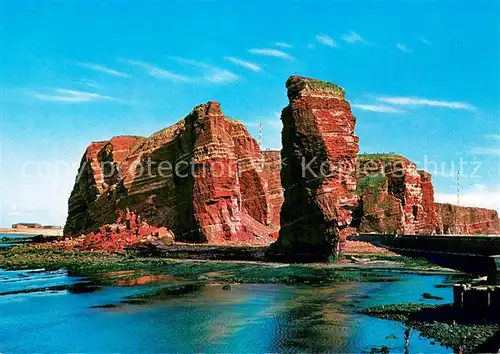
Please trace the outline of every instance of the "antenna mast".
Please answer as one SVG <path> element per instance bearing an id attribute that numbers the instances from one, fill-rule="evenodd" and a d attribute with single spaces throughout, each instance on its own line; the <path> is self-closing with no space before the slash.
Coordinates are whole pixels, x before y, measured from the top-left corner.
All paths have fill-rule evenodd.
<path id="1" fill-rule="evenodd" d="M 457 174 L 457 205 L 460 205 L 460 169 L 459 167 Z"/>
<path id="2" fill-rule="evenodd" d="M 262 152 L 262 141 L 263 135 L 262 122 L 259 122 L 259 147 Z M 264 167 L 264 160 L 262 157 L 261 164 L 261 169 L 265 168 Z"/>
<path id="3" fill-rule="evenodd" d="M 262 149 L 262 141 L 263 133 L 262 126 L 262 122 L 259 122 L 259 144 L 261 151 Z"/>

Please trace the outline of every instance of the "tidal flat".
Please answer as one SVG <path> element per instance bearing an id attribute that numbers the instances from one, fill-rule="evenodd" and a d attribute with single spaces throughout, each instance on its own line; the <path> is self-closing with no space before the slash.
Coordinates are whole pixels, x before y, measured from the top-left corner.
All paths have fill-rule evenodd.
<path id="1" fill-rule="evenodd" d="M 0 332 L 0 351 L 39 349 L 70 351 L 95 351 L 104 346 L 113 351 L 278 351 L 282 352 L 339 351 L 357 352 L 404 351 L 404 331 L 411 327 L 411 350 L 450 353 L 461 340 L 460 333 L 469 337 L 480 331 L 476 341 L 479 348 L 496 336 L 497 324 L 462 324 L 458 335 L 448 318 L 433 318 L 421 326 L 409 321 L 410 317 L 392 316 L 394 306 L 438 306 L 452 301 L 451 284 L 468 279 L 464 275 L 429 265 L 425 261 L 391 256 L 347 256 L 342 264 L 315 264 L 307 265 L 258 262 L 182 260 L 159 257 L 143 257 L 133 252 L 117 254 L 75 251 L 48 247 L 44 245 L 22 245 L 0 250 L 0 300 L 6 325 Z M 53 343 L 50 336 L 70 336 L 80 330 L 94 339 L 87 341 L 69 340 Z M 450 329 L 458 339 L 452 340 L 442 335 L 444 326 Z M 22 333 L 37 332 L 36 339 Z M 155 339 L 160 332 L 165 339 Z M 33 313 L 33 301 L 38 303 Z"/>
<path id="2" fill-rule="evenodd" d="M 376 270 L 394 271 L 449 272 L 449 270 L 433 266 L 423 261 L 402 257 L 372 256 L 366 259 L 350 257 L 346 257 L 346 263 L 340 264 L 332 264 L 318 263 L 305 265 L 262 262 L 240 261 L 213 261 L 172 259 L 161 257 L 148 257 L 140 256 L 134 252 L 113 253 L 97 252 L 84 252 L 44 246 L 36 247 L 29 245 L 21 245 L 6 249 L 0 250 L 0 265 L 8 270 L 16 270 L 30 268 L 36 269 L 41 268 L 49 270 L 67 269 L 69 275 L 84 276 L 99 283 L 113 285 L 117 280 L 115 276 L 116 272 L 133 270 L 133 274 L 120 275 L 120 279 L 128 277 L 132 278 L 142 274 L 166 274 L 191 280 L 198 280 L 234 283 L 274 283 L 295 284 L 302 283 L 309 284 L 336 283 L 350 281 L 392 281 L 389 277 Z"/>

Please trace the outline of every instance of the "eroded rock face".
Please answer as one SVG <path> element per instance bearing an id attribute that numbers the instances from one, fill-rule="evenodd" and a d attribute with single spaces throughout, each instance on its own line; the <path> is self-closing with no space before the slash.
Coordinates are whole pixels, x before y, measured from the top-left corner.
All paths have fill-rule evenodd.
<path id="1" fill-rule="evenodd" d="M 370 232 L 408 234 L 431 234 L 435 232 L 436 224 L 436 213 L 434 203 L 434 194 L 430 174 L 417 169 L 415 164 L 402 156 L 394 154 L 359 155 L 358 177 L 359 181 L 358 187 L 361 197 L 361 219 L 359 227 L 360 232 Z"/>
<path id="2" fill-rule="evenodd" d="M 125 147 L 124 138 L 114 138 L 109 142 L 93 143 L 86 152 L 79 172 L 83 175 L 77 181 L 69 203 L 69 214 L 64 234 L 73 235 L 86 234 L 104 225 L 115 223 L 120 214 L 128 210 L 152 227 L 163 227 L 174 232 L 177 241 L 222 243 L 229 242 L 268 243 L 275 239 L 279 225 L 274 216 L 279 203 L 275 197 L 277 188 L 274 181 L 272 194 L 268 190 L 268 177 L 277 175 L 275 170 L 264 171 L 266 164 L 257 142 L 251 137 L 242 123 L 224 116 L 218 103 L 210 102 L 196 107 L 187 117 L 170 127 L 156 133 L 152 137 L 128 139 L 129 145 Z M 99 162 L 109 162 L 103 167 Z"/>
<path id="3" fill-rule="evenodd" d="M 472 235 L 476 234 L 481 235 L 500 235 L 500 220 L 497 211 L 489 209 L 482 208 L 461 206 L 448 204 L 436 203 L 437 215 L 437 234 L 461 234 Z"/>
<path id="4" fill-rule="evenodd" d="M 354 135 L 355 119 L 351 112 L 349 103 L 344 99 L 344 90 L 333 84 L 296 76 L 291 76 L 286 83 L 290 103 L 282 112 L 282 161 L 281 180 L 284 191 L 284 201 L 281 211 L 281 227 L 278 240 L 270 246 L 269 254 L 297 261 L 304 260 L 324 260 L 337 253 L 342 240 L 348 233 L 355 231 L 349 228 L 352 218 L 352 210 L 357 203 L 355 170 L 355 162 L 358 151 L 358 138 Z"/>
<path id="5" fill-rule="evenodd" d="M 430 174 L 422 170 L 417 170 L 415 164 L 402 156 L 394 154 L 366 154 L 359 156 L 358 173 L 358 192 L 360 196 L 360 204 L 356 213 L 359 217 L 358 231 L 362 233 L 417 234 L 465 234 L 469 235 L 480 234 L 500 234 L 500 221 L 495 210 L 435 203 L 433 186 Z"/>
<path id="6" fill-rule="evenodd" d="M 421 203 L 422 207 L 422 211 L 419 224 L 417 228 L 421 234 L 432 234 L 436 232 L 437 220 L 437 216 L 436 205 L 434 201 L 434 191 L 432 183 L 432 178 L 431 174 L 427 172 L 422 170 L 418 170 L 420 177 L 420 181 L 422 194 Z"/>
<path id="7" fill-rule="evenodd" d="M 76 181 L 68 202 L 68 217 L 64 229 L 64 234 L 68 235 L 72 235 L 90 232 L 95 227 L 114 222 L 118 216 L 116 212 L 115 203 L 107 198 L 100 198 L 107 194 L 109 185 L 115 183 L 120 177 L 116 168 L 130 152 L 134 144 L 140 143 L 144 138 L 130 136 L 114 137 L 109 141 L 94 142 L 89 145 L 82 158 Z M 113 174 L 109 171 L 115 171 Z"/>
<path id="8" fill-rule="evenodd" d="M 359 220 L 358 231 L 362 233 L 378 233 L 401 234 L 404 228 L 404 215 L 402 206 L 400 200 L 394 196 L 389 194 L 388 190 L 388 178 L 381 174 L 372 177 L 363 179 L 359 183 L 358 188 L 360 199 L 359 211 L 355 215 Z"/>
<path id="9" fill-rule="evenodd" d="M 262 153 L 264 157 L 264 172 L 267 183 L 267 189 L 269 194 L 270 208 L 270 223 L 279 226 L 280 224 L 280 215 L 281 209 L 284 199 L 283 189 L 281 183 L 281 178 L 280 174 L 281 166 L 281 151 L 263 151 Z"/>

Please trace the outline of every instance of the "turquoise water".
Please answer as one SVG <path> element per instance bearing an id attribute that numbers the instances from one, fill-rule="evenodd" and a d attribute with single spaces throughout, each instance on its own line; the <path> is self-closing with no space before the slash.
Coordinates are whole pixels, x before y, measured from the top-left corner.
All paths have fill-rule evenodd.
<path id="1" fill-rule="evenodd" d="M 20 239 L 33 237 L 34 235 L 15 234 L 6 234 L 0 233 L 0 240 L 4 238 L 5 237 L 11 239 Z M 0 242 L 0 248 L 3 247 L 9 247 L 13 246 L 13 244 L 5 242 Z"/>
<path id="2" fill-rule="evenodd" d="M 355 313 L 359 308 L 377 305 L 421 301 L 421 293 L 427 292 L 444 297 L 446 303 L 451 301 L 451 288 L 434 288 L 447 280 L 443 275 L 423 275 L 388 273 L 396 281 L 381 283 L 352 283 L 330 286 L 290 286 L 271 284 L 249 284 L 233 285 L 230 291 L 222 290 L 222 285 L 210 285 L 190 294 L 161 299 L 142 304 L 127 304 L 120 302 L 127 296 L 144 292 L 165 285 L 161 283 L 138 286 L 107 286 L 95 292 L 76 293 L 66 290 L 0 295 L 1 324 L 0 329 L 0 352 L 242 352 L 295 352 L 299 351 L 342 352 L 369 352 L 371 348 L 385 345 L 397 352 L 404 352 L 404 325 L 397 322 L 373 318 Z M 0 269 L 0 294 L 9 291 L 85 282 L 84 278 L 66 276 L 65 270 L 48 272 L 41 270 L 7 271 Z M 411 331 L 410 352 L 452 353 L 449 349 L 431 344 L 430 340 L 419 338 L 417 331 Z M 92 308 L 103 305 L 116 305 L 110 308 Z M 437 301 L 425 300 L 426 304 Z"/>

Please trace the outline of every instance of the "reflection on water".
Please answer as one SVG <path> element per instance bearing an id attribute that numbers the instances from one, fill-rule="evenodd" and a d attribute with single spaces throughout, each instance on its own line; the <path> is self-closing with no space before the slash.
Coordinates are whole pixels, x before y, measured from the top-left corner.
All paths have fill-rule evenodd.
<path id="1" fill-rule="evenodd" d="M 1 319 L 0 336 L 0 352 L 20 351 L 29 352 L 102 352 L 286 352 L 309 351 L 332 352 L 368 352 L 374 347 L 385 345 L 397 352 L 404 352 L 404 326 L 399 323 L 356 314 L 359 307 L 402 302 L 433 301 L 420 299 L 423 292 L 445 297 L 445 301 L 450 302 L 451 289 L 434 287 L 447 279 L 443 276 L 426 276 L 394 273 L 390 275 L 400 281 L 385 283 L 356 283 L 322 287 L 261 284 L 233 285 L 230 291 L 222 290 L 222 285 L 209 285 L 191 293 L 132 304 L 121 302 L 124 298 L 160 288 L 166 284 L 178 280 L 168 278 L 160 279 L 142 278 L 138 281 L 123 285 L 144 284 L 136 286 L 110 286 L 95 292 L 74 294 L 65 290 L 0 296 Z M 66 276 L 66 272 L 20 271 L 0 271 L 0 292 L 81 282 L 80 278 Z M 433 345 L 429 340 L 419 338 L 415 331 L 411 337 L 410 352 L 452 352 L 445 348 Z"/>

